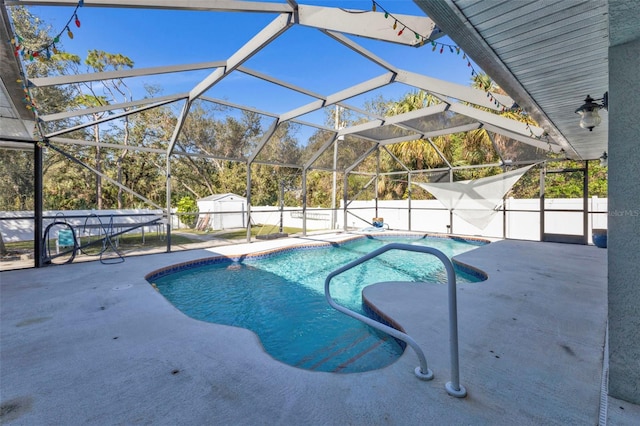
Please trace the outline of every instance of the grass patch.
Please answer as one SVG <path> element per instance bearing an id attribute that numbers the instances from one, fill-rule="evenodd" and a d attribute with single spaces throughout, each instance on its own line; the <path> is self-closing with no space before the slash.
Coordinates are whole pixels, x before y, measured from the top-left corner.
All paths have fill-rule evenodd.
<path id="1" fill-rule="evenodd" d="M 143 245 L 142 240 L 142 234 L 126 234 L 120 235 L 120 239 L 119 243 L 122 248 L 139 248 L 151 246 L 166 246 L 166 235 L 159 235 L 155 234 L 145 234 L 145 241 Z M 171 234 L 171 243 L 179 245 L 199 242 L 199 240 L 189 238 L 182 235 Z"/>
<path id="2" fill-rule="evenodd" d="M 153 233 L 146 233 L 144 244 L 141 233 L 135 233 L 133 234 L 124 234 L 119 236 L 119 243 L 118 248 L 124 250 L 153 247 L 166 246 L 166 236 Z M 79 243 L 84 246 L 90 243 L 92 244 L 82 249 L 89 254 L 99 253 L 102 248 L 102 240 L 97 236 L 93 236 L 90 240 L 86 237 L 81 237 Z M 33 251 L 34 245 L 34 241 L 22 241 L 20 242 L 14 242 L 4 243 L 8 253 L 17 252 Z M 179 245 L 199 242 L 199 240 L 189 238 L 185 236 L 172 234 L 172 244 Z M 49 244 L 52 251 L 55 251 L 55 239 L 50 239 Z M 116 237 L 111 238 L 115 245 Z"/>
<path id="3" fill-rule="evenodd" d="M 205 231 L 189 228 L 172 228 L 172 235 L 175 235 L 175 233 L 183 233 L 197 235 L 211 235 L 211 231 Z"/>
<path id="4" fill-rule="evenodd" d="M 279 226 L 275 225 L 257 225 L 251 227 L 251 236 L 255 237 L 259 235 L 266 235 L 280 232 Z M 246 229 L 235 230 L 226 232 L 222 231 L 215 234 L 216 237 L 223 239 L 229 239 L 233 240 L 238 239 L 246 239 L 247 235 Z M 284 227 L 282 232 L 289 234 L 293 234 L 301 232 L 303 230 L 300 228 L 288 227 Z"/>
<path id="5" fill-rule="evenodd" d="M 7 250 L 7 251 L 11 252 L 12 251 L 20 251 L 32 249 L 34 248 L 34 242 L 32 241 L 22 241 L 18 242 L 5 242 L 5 246 Z"/>

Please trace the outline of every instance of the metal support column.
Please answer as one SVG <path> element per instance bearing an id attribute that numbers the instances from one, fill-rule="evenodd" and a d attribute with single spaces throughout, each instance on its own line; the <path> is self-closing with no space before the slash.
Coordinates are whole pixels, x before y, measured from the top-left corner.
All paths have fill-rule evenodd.
<path id="1" fill-rule="evenodd" d="M 449 209 L 449 226 L 448 233 L 451 234 L 453 233 L 453 209 Z M 453 169 L 450 168 L 449 171 L 449 181 L 452 182 L 453 182 Z"/>
<path id="2" fill-rule="evenodd" d="M 544 241 L 545 225 L 545 184 L 546 166 L 546 162 L 544 162 L 540 170 L 540 230 L 540 241 Z"/>
<path id="3" fill-rule="evenodd" d="M 374 188 L 375 188 L 375 217 L 377 218 L 381 216 L 379 216 L 378 207 L 378 187 L 380 168 L 380 151 L 379 146 L 376 150 L 376 176 Z"/>
<path id="4" fill-rule="evenodd" d="M 284 228 L 283 224 L 284 216 L 284 181 L 280 181 L 279 184 L 279 233 L 283 233 Z"/>
<path id="5" fill-rule="evenodd" d="M 171 234 L 172 222 L 171 199 L 171 171 L 170 156 L 171 155 L 167 154 L 166 163 L 166 225 L 167 241 L 166 252 L 169 253 L 171 252 Z"/>
<path id="6" fill-rule="evenodd" d="M 34 144 L 34 257 L 35 267 L 38 268 L 43 266 L 43 254 L 42 250 L 43 246 L 43 175 L 42 177 L 43 170 L 42 166 L 43 162 L 43 148 L 38 144 Z"/>
<path id="7" fill-rule="evenodd" d="M 344 177 L 343 192 L 343 209 L 344 231 L 348 231 L 348 223 L 347 225 L 348 217 L 347 210 L 348 188 L 348 173 L 345 169 Z"/>
<path id="8" fill-rule="evenodd" d="M 407 180 L 408 184 L 407 188 L 408 198 L 408 230 L 410 231 L 412 230 L 412 226 L 411 217 L 412 217 L 411 204 L 412 199 L 411 196 L 412 192 L 411 185 L 411 171 L 406 174 L 408 175 Z"/>
<path id="9" fill-rule="evenodd" d="M 507 230 L 507 214 L 506 205 L 507 197 L 506 193 L 504 197 L 503 195 L 503 204 L 502 208 L 503 214 L 502 238 L 506 240 Z"/>
<path id="10" fill-rule="evenodd" d="M 502 224 L 502 238 L 506 240 L 507 226 L 507 219 L 506 206 L 507 194 L 505 193 L 502 200 L 503 201 L 502 208 L 503 223 Z M 504 174 L 507 170 L 506 165 L 505 166 L 504 161 L 501 162 L 503 162 L 502 171 Z M 495 147 L 495 142 L 494 144 L 494 149 Z M 492 137 L 492 141 L 493 143 L 493 139 Z"/>
<path id="11" fill-rule="evenodd" d="M 337 170 L 338 148 L 338 142 L 340 138 L 336 137 L 333 143 L 334 144 L 333 161 L 333 179 L 332 184 L 331 225 L 331 230 L 336 229 L 336 224 L 337 210 L 336 206 L 337 198 Z M 335 109 L 335 129 L 338 130 L 340 129 L 340 106 L 336 104 Z"/>
<path id="12" fill-rule="evenodd" d="M 251 242 L 251 182 L 252 184 L 251 177 L 251 163 L 247 162 L 247 180 L 246 189 L 247 211 L 247 218 L 246 231 L 247 243 Z"/>
<path id="13" fill-rule="evenodd" d="M 307 170 L 303 168 L 302 173 L 302 213 L 303 227 L 302 231 L 304 237 L 307 235 L 307 221 L 306 217 L 307 203 Z"/>
<path id="14" fill-rule="evenodd" d="M 589 240 L 588 236 L 590 235 L 589 229 L 588 216 L 589 210 L 588 206 L 589 194 L 589 185 L 588 166 L 588 162 L 586 159 L 584 162 L 583 185 L 583 244 L 587 245 Z"/>

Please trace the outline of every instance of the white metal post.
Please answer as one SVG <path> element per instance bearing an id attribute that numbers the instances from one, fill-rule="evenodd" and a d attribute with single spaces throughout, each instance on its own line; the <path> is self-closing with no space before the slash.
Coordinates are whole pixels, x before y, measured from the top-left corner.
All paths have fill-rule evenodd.
<path id="1" fill-rule="evenodd" d="M 338 146 L 338 137 L 334 141 L 333 166 L 332 198 L 331 207 L 331 229 L 336 229 L 336 213 L 337 183 L 337 168 Z M 335 104 L 335 129 L 338 130 L 340 129 L 340 106 Z"/>

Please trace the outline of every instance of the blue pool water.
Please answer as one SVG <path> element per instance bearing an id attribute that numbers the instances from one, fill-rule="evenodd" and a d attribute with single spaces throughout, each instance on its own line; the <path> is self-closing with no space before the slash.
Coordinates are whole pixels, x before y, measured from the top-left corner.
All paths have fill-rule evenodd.
<path id="1" fill-rule="evenodd" d="M 398 238 L 364 238 L 338 245 L 290 250 L 260 258 L 247 258 L 239 262 L 218 262 L 150 279 L 167 299 L 188 316 L 200 320 L 250 329 L 258 335 L 266 352 L 278 360 L 297 367 L 317 371 L 349 373 L 373 370 L 390 364 L 403 353 L 404 344 L 331 308 L 324 298 L 324 281 L 330 272 L 388 243 L 395 242 L 425 245 L 439 249 L 450 257 L 477 247 L 483 243 L 456 241 L 451 239 L 414 237 Z M 337 302 L 359 312 L 364 313 L 361 296 L 362 289 L 369 284 L 383 281 L 446 282 L 446 273 L 440 261 L 433 256 L 422 253 L 391 250 L 334 278 L 331 282 L 331 294 Z M 457 272 L 457 282 L 476 282 L 481 280 L 469 274 Z"/>

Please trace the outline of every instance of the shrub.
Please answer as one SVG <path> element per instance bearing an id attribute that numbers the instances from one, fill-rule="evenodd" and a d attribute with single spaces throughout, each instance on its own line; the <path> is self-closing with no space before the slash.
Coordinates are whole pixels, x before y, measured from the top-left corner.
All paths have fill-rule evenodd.
<path id="1" fill-rule="evenodd" d="M 195 226 L 197 218 L 197 214 L 185 214 L 183 213 L 198 212 L 198 207 L 196 201 L 192 198 L 188 196 L 184 196 L 178 201 L 177 206 L 177 210 L 180 214 L 180 221 L 192 229 Z"/>

